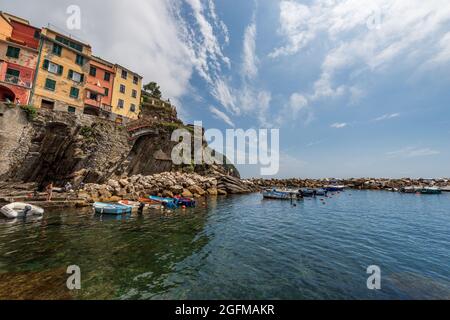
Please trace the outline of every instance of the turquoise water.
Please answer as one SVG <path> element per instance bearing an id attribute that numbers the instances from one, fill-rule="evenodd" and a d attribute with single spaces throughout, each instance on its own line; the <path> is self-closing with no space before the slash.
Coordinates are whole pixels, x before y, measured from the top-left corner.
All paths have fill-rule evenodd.
<path id="1" fill-rule="evenodd" d="M 0 221 L 0 298 L 101 299 L 450 299 L 450 194 L 426 196 L 370 191 L 347 191 L 326 199 L 309 199 L 292 206 L 290 202 L 266 201 L 258 194 L 210 200 L 196 209 L 170 213 L 152 212 L 141 217 L 137 216 L 113 218 L 94 216 L 90 210 L 50 212 L 41 220 L 12 222 Z M 82 289 L 74 293 L 65 288 L 66 268 L 70 265 L 80 265 L 82 277 Z M 366 268 L 372 264 L 381 267 L 381 291 L 368 291 Z"/>

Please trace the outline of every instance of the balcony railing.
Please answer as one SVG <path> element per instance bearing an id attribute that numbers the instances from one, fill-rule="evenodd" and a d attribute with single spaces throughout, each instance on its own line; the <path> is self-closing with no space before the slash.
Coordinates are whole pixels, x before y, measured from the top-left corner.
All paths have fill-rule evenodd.
<path id="1" fill-rule="evenodd" d="M 21 86 L 28 88 L 31 88 L 32 86 L 32 85 L 31 81 L 26 81 L 22 79 L 19 77 L 6 74 L 5 75 L 1 80 L 8 83 Z"/>

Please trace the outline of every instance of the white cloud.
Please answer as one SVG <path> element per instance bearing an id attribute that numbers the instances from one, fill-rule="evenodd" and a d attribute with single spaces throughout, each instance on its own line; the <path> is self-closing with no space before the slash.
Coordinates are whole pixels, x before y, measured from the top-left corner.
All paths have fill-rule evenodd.
<path id="1" fill-rule="evenodd" d="M 330 126 L 331 128 L 340 129 L 347 127 L 349 125 L 346 123 L 335 123 Z"/>
<path id="2" fill-rule="evenodd" d="M 246 28 L 244 36 L 243 51 L 243 60 L 242 73 L 244 77 L 251 79 L 257 76 L 258 72 L 258 68 L 257 65 L 258 59 L 256 56 L 256 25 L 254 21 Z"/>
<path id="3" fill-rule="evenodd" d="M 411 158 L 429 156 L 438 155 L 441 153 L 440 151 L 428 148 L 406 147 L 396 151 L 388 152 L 387 155 L 391 157 L 400 157 Z"/>
<path id="4" fill-rule="evenodd" d="M 373 120 L 376 121 L 380 121 L 387 120 L 399 117 L 400 115 L 400 113 L 395 113 L 391 114 L 386 114 L 379 117 Z"/>
<path id="5" fill-rule="evenodd" d="M 212 106 L 211 105 L 210 110 L 211 112 L 216 119 L 219 119 L 223 121 L 227 124 L 232 127 L 235 127 L 235 125 L 230 118 L 230 117 L 223 112 Z"/>
<path id="6" fill-rule="evenodd" d="M 351 99 L 357 98 L 364 88 L 359 88 L 357 93 L 353 89 L 357 78 L 346 76 L 344 72 L 349 72 L 353 75 L 366 72 L 379 73 L 390 71 L 389 67 L 395 63 L 409 66 L 411 70 L 416 70 L 419 65 L 427 63 L 435 66 L 450 60 L 449 32 L 450 22 L 450 7 L 447 0 L 369 0 L 365 1 L 347 0 L 338 1 L 328 0 L 312 0 L 307 5 L 290 0 L 280 2 L 280 27 L 279 32 L 283 37 L 285 44 L 273 50 L 269 57 L 276 58 L 297 54 L 318 39 L 328 48 L 321 66 L 321 72 L 310 94 L 303 93 L 311 100 L 334 97 L 349 94 Z"/>

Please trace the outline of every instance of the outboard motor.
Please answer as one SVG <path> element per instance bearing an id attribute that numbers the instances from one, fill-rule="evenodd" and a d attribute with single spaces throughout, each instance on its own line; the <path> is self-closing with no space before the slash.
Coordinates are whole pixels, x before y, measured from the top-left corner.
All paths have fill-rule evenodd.
<path id="1" fill-rule="evenodd" d="M 32 207 L 28 205 L 26 207 L 25 205 L 24 212 L 24 218 L 26 218 L 28 214 L 32 209 Z"/>

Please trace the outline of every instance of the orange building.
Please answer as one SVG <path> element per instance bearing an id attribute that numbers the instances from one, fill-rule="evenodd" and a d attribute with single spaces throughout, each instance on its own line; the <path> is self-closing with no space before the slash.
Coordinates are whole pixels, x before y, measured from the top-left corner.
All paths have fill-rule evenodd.
<path id="1" fill-rule="evenodd" d="M 34 27 L 26 20 L 6 13 L 0 12 L 0 101 L 8 101 L 20 104 L 28 104 L 30 99 L 31 90 L 33 85 L 39 53 L 40 33 L 40 29 Z"/>
<path id="2" fill-rule="evenodd" d="M 86 114 L 90 114 L 98 116 L 101 115 L 109 115 L 112 110 L 112 98 L 115 73 L 114 64 L 108 62 L 98 57 L 93 56 L 90 62 L 90 67 L 85 90 L 85 97 L 84 104 L 85 102 L 84 113 Z"/>

